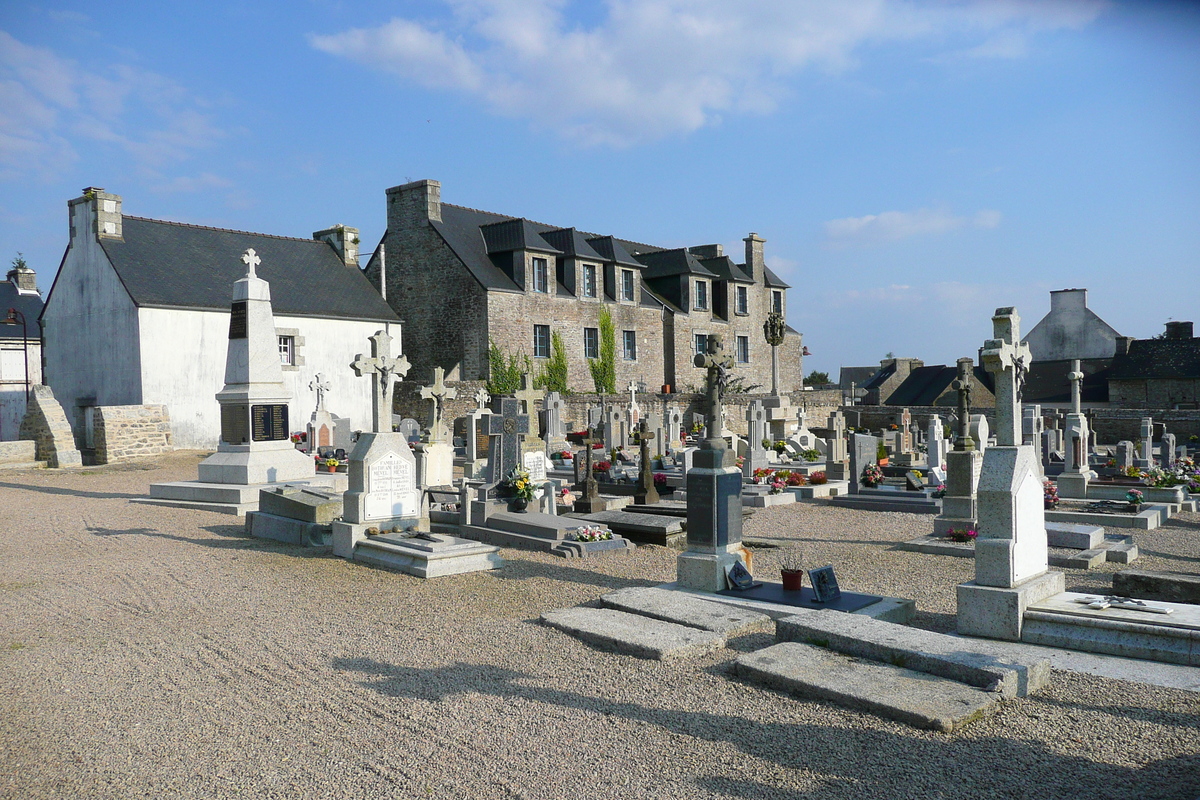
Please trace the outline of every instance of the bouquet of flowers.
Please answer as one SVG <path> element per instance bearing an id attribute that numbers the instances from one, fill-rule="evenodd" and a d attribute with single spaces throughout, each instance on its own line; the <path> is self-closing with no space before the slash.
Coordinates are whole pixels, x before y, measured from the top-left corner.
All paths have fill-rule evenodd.
<path id="1" fill-rule="evenodd" d="M 598 526 L 581 526 L 571 533 L 571 537 L 574 541 L 587 542 L 594 542 L 607 540 L 611 540 L 613 536 L 612 532 Z"/>
<path id="2" fill-rule="evenodd" d="M 781 494 L 786 486 L 785 482 L 777 478 L 773 478 L 770 483 L 770 494 Z"/>
<path id="3" fill-rule="evenodd" d="M 561 451 L 560 456 L 562 460 L 573 460 L 573 453 L 569 450 Z"/>
<path id="4" fill-rule="evenodd" d="M 952 528 L 947 531 L 947 537 L 952 541 L 962 543 L 972 543 L 976 541 L 977 535 L 977 531 L 973 529 L 956 529 Z"/>
<path id="5" fill-rule="evenodd" d="M 592 468 L 594 472 L 604 472 L 610 470 L 613 464 L 609 461 L 597 461 L 593 463 Z"/>
<path id="6" fill-rule="evenodd" d="M 1044 491 L 1044 508 L 1047 510 L 1053 510 L 1058 504 L 1060 500 L 1056 486 L 1053 482 L 1046 480 L 1043 485 Z"/>
<path id="7" fill-rule="evenodd" d="M 1128 491 L 1125 496 L 1128 503 L 1132 506 L 1136 507 L 1141 505 L 1144 501 L 1144 496 L 1142 491 L 1135 489 Z"/>
<path id="8" fill-rule="evenodd" d="M 828 479 L 825 471 L 815 471 L 808 476 L 808 482 L 812 485 L 823 485 L 827 483 Z M 802 474 L 800 477 L 803 478 Z"/>
<path id="9" fill-rule="evenodd" d="M 527 500 L 532 500 L 534 496 L 534 488 L 530 479 L 529 471 L 520 466 L 515 466 L 506 477 L 504 481 L 505 486 L 512 492 L 513 496 Z"/>
<path id="10" fill-rule="evenodd" d="M 667 482 L 667 477 L 665 473 L 657 472 L 653 474 L 653 481 L 656 487 L 665 486 Z"/>
<path id="11" fill-rule="evenodd" d="M 877 464 L 868 464 L 864 469 L 861 476 L 863 484 L 869 487 L 875 487 L 883 481 L 884 475 L 882 470 Z"/>
<path id="12" fill-rule="evenodd" d="M 774 474 L 774 470 L 767 468 L 757 468 L 753 471 L 752 480 L 754 484 L 761 484 L 767 482 Z"/>
<path id="13" fill-rule="evenodd" d="M 936 499 L 945 497 L 946 492 L 946 488 L 944 483 L 940 483 L 932 492 L 930 496 Z"/>

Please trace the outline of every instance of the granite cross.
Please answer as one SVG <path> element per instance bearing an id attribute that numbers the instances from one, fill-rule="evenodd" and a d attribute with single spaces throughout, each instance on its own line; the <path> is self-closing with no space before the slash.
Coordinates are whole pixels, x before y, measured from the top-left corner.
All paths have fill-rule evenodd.
<path id="1" fill-rule="evenodd" d="M 485 388 L 481 387 L 476 392 L 473 398 L 477 405 L 477 410 L 485 410 L 488 406 L 491 400 L 491 396 Z"/>
<path id="2" fill-rule="evenodd" d="M 1032 359 L 1029 346 L 1020 339 L 1020 318 L 1012 307 L 998 308 L 992 318 L 994 337 L 985 341 L 981 354 L 981 359 L 985 368 L 995 375 L 996 400 L 997 444 L 1001 446 L 1018 446 L 1021 441 L 1021 419 L 1019 411 L 1024 380 Z"/>
<path id="3" fill-rule="evenodd" d="M 537 410 L 535 405 L 536 401 L 544 399 L 545 391 L 533 388 L 529 373 L 521 373 L 521 388 L 512 395 L 523 404 L 522 409 L 525 414 L 530 415 L 534 414 Z"/>
<path id="4" fill-rule="evenodd" d="M 317 373 L 309 385 L 310 390 L 316 391 L 317 399 L 316 411 L 320 412 L 325 410 L 324 403 L 324 399 L 325 393 L 332 387 L 327 381 L 323 381 L 320 373 Z"/>
<path id="5" fill-rule="evenodd" d="M 772 361 L 772 383 L 771 396 L 779 396 L 778 365 L 777 347 L 784 343 L 786 332 L 786 323 L 782 314 L 772 310 L 767 316 L 763 328 L 766 341 L 771 347 Z"/>
<path id="6" fill-rule="evenodd" d="M 586 437 L 581 442 L 585 449 L 585 465 L 584 496 L 588 499 L 595 499 L 599 496 L 598 487 L 593 471 L 593 446 L 603 440 L 595 438 L 594 429 L 589 426 Z"/>
<path id="7" fill-rule="evenodd" d="M 653 504 L 659 502 L 659 496 L 655 488 L 650 459 L 649 448 L 650 441 L 656 439 L 656 434 L 650 431 L 647 423 L 644 419 L 640 424 L 639 432 L 640 446 L 640 457 L 641 461 L 639 473 L 640 495 L 644 495 L 643 503 Z"/>
<path id="8" fill-rule="evenodd" d="M 1071 391 L 1072 413 L 1077 414 L 1081 414 L 1081 383 L 1084 376 L 1080 368 L 1080 361 L 1076 359 L 1072 361 L 1071 371 L 1066 375 L 1071 384 Z"/>
<path id="9" fill-rule="evenodd" d="M 248 267 L 247 277 L 256 277 L 255 268 L 261 263 L 261 259 L 253 248 L 248 248 L 240 258 Z"/>
<path id="10" fill-rule="evenodd" d="M 965 357 L 958 359 L 958 376 L 951 384 L 951 388 L 957 392 L 958 398 L 957 426 L 958 430 L 954 446 L 956 451 L 972 451 L 976 449 L 975 444 L 969 432 L 969 420 L 970 400 L 973 389 L 970 382 L 973 360 Z"/>
<path id="11" fill-rule="evenodd" d="M 724 353 L 721 334 L 708 334 L 705 353 L 695 355 L 694 366 L 707 370 L 706 402 L 708 437 L 701 444 L 701 449 L 712 450 L 722 450 L 728 447 L 722 436 L 724 428 L 724 409 L 721 401 L 728 379 L 729 370 L 734 366 L 732 357 Z"/>
<path id="12" fill-rule="evenodd" d="M 372 428 L 375 433 L 391 432 L 392 397 L 394 380 L 406 376 L 411 366 L 405 355 L 391 358 L 390 349 L 392 338 L 386 331 L 380 330 L 370 337 L 372 354 L 370 359 L 358 353 L 350 366 L 358 377 L 369 374 L 372 381 Z"/>
<path id="13" fill-rule="evenodd" d="M 520 438 L 530 432 L 529 416 L 521 413 L 519 401 L 511 398 L 502 398 L 499 403 L 500 407 L 499 413 L 493 412 L 488 418 L 488 434 L 492 437 L 490 446 L 488 467 L 490 482 L 497 483 L 505 479 L 514 467 L 520 463 Z"/>
<path id="14" fill-rule="evenodd" d="M 420 395 L 422 399 L 432 400 L 434 404 L 434 410 L 432 423 L 430 427 L 430 442 L 436 442 L 443 441 L 447 432 L 445 428 L 443 417 L 443 404 L 445 399 L 453 399 L 457 397 L 457 389 L 446 386 L 444 382 L 444 367 L 434 367 L 434 382 L 432 386 L 425 386 L 420 389 Z"/>

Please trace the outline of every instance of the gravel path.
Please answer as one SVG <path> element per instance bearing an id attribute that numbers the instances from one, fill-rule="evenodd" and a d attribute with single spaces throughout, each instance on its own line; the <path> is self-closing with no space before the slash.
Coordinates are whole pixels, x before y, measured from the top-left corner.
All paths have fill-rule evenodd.
<path id="1" fill-rule="evenodd" d="M 587 602 L 612 589 L 674 580 L 675 551 L 653 547 L 578 562 L 509 549 L 503 570 L 423 581 L 244 536 L 238 519 L 206 512 L 131 504 L 152 482 L 194 478 L 198 454 L 182 452 L 145 464 L 75 472 L 0 472 L 0 798 L 577 798 L 1121 798 L 1200 798 L 1200 694 L 1057 671 L 1049 688 L 954 736 L 926 732 L 829 705 L 803 701 L 729 678 L 725 669 L 737 652 L 766 646 L 771 636 L 758 633 L 700 660 L 663 664 L 598 651 L 535 622 L 541 611 Z M 846 589 L 916 598 L 921 628 L 952 630 L 955 585 L 972 577 L 972 561 L 891 550 L 890 545 L 928 532 L 931 517 L 863 512 L 806 504 L 763 509 L 747 523 L 745 536 L 774 546 L 756 549 L 756 571 L 768 576 L 782 555 L 800 550 L 811 567 L 833 562 Z M 1160 530 L 1135 532 L 1144 568 L 1194 572 L 1200 565 L 1200 515 L 1185 515 Z M 1110 566 L 1091 572 L 1068 571 L 1068 590 L 1107 588 Z"/>

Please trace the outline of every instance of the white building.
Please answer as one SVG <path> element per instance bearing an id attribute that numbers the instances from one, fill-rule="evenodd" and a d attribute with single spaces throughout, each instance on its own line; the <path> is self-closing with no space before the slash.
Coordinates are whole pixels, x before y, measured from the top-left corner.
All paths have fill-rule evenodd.
<path id="1" fill-rule="evenodd" d="M 36 286 L 36 276 L 33 269 L 15 267 L 7 273 L 7 280 L 0 284 L 0 441 L 17 440 L 21 421 L 25 412 L 27 386 L 41 383 L 41 352 L 39 318 L 43 308 L 42 298 Z"/>
<path id="2" fill-rule="evenodd" d="M 174 447 L 216 448 L 220 430 L 219 407 L 214 395 L 223 388 L 233 284 L 246 273 L 239 256 L 250 247 L 262 258 L 257 274 L 269 282 L 281 356 L 293 398 L 289 405 L 289 430 L 302 432 L 315 405 L 315 394 L 307 388 L 317 372 L 332 385 L 325 397 L 330 413 L 350 419 L 353 429 L 368 429 L 371 417 L 370 382 L 356 377 L 349 366 L 356 354 L 369 352 L 368 336 L 383 328 L 400 342 L 399 320 L 357 268 L 358 231 L 341 225 L 303 239 L 212 228 L 122 215 L 122 197 L 92 187 L 69 203 L 70 243 L 42 311 L 46 380 L 66 410 L 81 446 L 87 447 L 88 406 L 163 404 L 169 409 Z"/>

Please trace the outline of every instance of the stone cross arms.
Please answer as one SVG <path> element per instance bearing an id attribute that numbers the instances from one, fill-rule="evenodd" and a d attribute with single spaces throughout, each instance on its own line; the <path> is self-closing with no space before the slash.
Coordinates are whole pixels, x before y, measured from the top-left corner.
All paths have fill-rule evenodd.
<path id="1" fill-rule="evenodd" d="M 358 353 L 350 366 L 358 377 L 370 375 L 372 382 L 372 409 L 373 413 L 372 428 L 374 432 L 391 432 L 391 424 L 393 384 L 397 378 L 403 378 L 412 366 L 405 356 L 392 357 L 390 353 L 392 337 L 382 330 L 370 337 L 372 354 L 370 359 Z"/>
<path id="2" fill-rule="evenodd" d="M 958 370 L 958 376 L 951 384 L 951 388 L 958 393 L 957 434 L 954 447 L 958 451 L 970 451 L 975 449 L 975 444 L 969 433 L 970 400 L 973 389 L 970 382 L 973 364 L 972 359 L 964 357 L 957 360 Z"/>
<path id="3" fill-rule="evenodd" d="M 724 411 L 722 400 L 728 380 L 729 371 L 733 368 L 733 358 L 724 352 L 722 337 L 718 334 L 709 334 L 705 353 L 697 354 L 694 360 L 694 366 L 707 370 L 706 412 L 708 428 L 707 449 L 724 449 L 725 445 L 721 435 L 724 428 Z"/>
<path id="4" fill-rule="evenodd" d="M 1081 384 L 1084 377 L 1080 367 L 1080 360 L 1076 359 L 1072 361 L 1071 371 L 1066 375 L 1071 384 L 1071 391 L 1072 413 L 1077 414 L 1081 414 Z"/>
<path id="5" fill-rule="evenodd" d="M 248 267 L 247 277 L 256 277 L 256 267 L 261 263 L 261 259 L 253 248 L 249 248 L 244 253 L 241 259 Z"/>
<path id="6" fill-rule="evenodd" d="M 444 422 L 444 415 L 443 404 L 445 399 L 453 399 L 457 397 L 457 389 L 446 386 L 444 382 L 444 368 L 435 366 L 434 373 L 434 383 L 430 386 L 425 386 L 420 389 L 420 395 L 422 399 L 431 400 L 434 404 L 433 417 L 430 429 L 430 442 L 441 442 L 445 437 L 447 432 Z"/>
<path id="7" fill-rule="evenodd" d="M 317 404 L 315 410 L 319 412 L 325 410 L 324 400 L 326 392 L 331 388 L 331 384 L 327 381 L 323 380 L 321 374 L 317 373 L 314 377 L 314 380 L 310 382 L 309 389 L 316 392 L 317 396 Z"/>
<path id="8" fill-rule="evenodd" d="M 994 338 L 985 341 L 981 357 L 985 369 L 995 375 L 996 399 L 997 443 L 1001 446 L 1015 446 L 1021 443 L 1021 396 L 1025 378 L 1032 360 L 1029 346 L 1020 340 L 1020 318 L 1013 307 L 997 308 L 993 318 Z"/>

